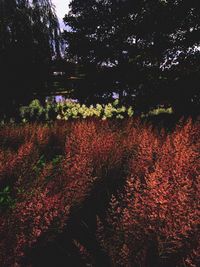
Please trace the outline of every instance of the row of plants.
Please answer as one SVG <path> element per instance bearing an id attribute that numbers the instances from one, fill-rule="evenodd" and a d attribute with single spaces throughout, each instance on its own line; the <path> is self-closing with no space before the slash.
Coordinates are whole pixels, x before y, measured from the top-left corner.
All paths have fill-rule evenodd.
<path id="1" fill-rule="evenodd" d="M 39 100 L 33 100 L 29 106 L 24 106 L 20 108 L 20 117 L 23 122 L 44 121 L 65 120 L 78 119 L 95 118 L 93 117 L 99 118 L 103 120 L 110 119 L 121 119 L 131 117 L 133 117 L 134 113 L 133 107 L 126 107 L 120 104 L 117 98 L 113 103 L 103 104 L 99 104 L 87 106 L 86 105 L 71 101 L 62 101 L 58 102 L 46 101 L 45 105 L 40 104 Z M 149 115 L 158 115 L 162 113 L 166 113 L 171 114 L 172 112 L 172 108 L 164 108 L 160 107 L 152 110 L 147 114 L 142 114 L 142 117 L 145 117 Z"/>
<path id="2" fill-rule="evenodd" d="M 5 267 L 20 266 L 50 266 L 94 266 L 135 267 L 139 266 L 148 267 L 158 266 L 189 267 L 199 266 L 200 250 L 199 226 L 200 160 L 200 124 L 191 120 L 179 122 L 173 132 L 166 133 L 164 129 L 160 131 L 150 125 L 146 125 L 139 120 L 93 120 L 57 121 L 51 124 L 36 124 L 6 125 L 0 128 L 0 265 Z"/>

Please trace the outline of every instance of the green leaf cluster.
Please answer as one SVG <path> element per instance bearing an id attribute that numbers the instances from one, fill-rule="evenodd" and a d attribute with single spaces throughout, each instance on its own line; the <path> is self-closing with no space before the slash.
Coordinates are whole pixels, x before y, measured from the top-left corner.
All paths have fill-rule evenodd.
<path id="1" fill-rule="evenodd" d="M 0 192 L 0 210 L 12 207 L 14 205 L 15 201 L 12 197 L 11 194 L 10 188 L 11 187 L 7 186 Z"/>
<path id="2" fill-rule="evenodd" d="M 71 101 L 62 102 L 54 103 L 46 102 L 45 106 L 42 106 L 38 100 L 33 100 L 29 106 L 25 106 L 20 108 L 20 115 L 23 122 L 44 121 L 52 121 L 56 119 L 61 120 L 81 119 L 92 118 L 99 118 L 103 120 L 114 118 L 118 119 L 122 119 L 127 117 L 131 117 L 134 115 L 134 111 L 132 107 L 128 107 L 128 108 L 124 106 L 119 104 L 119 100 L 116 99 L 113 103 L 103 104 L 99 104 L 87 106 L 86 105 Z"/>

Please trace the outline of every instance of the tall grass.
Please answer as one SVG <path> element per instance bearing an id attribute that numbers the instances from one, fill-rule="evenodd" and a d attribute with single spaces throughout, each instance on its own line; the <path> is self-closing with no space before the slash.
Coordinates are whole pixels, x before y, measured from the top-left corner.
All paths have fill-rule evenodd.
<path id="1" fill-rule="evenodd" d="M 26 124 L 22 126 L 5 126 L 0 129 L 0 202 L 1 206 L 0 215 L 0 266 L 65 266 L 185 266 L 198 266 L 199 256 L 199 217 L 200 203 L 199 199 L 200 183 L 200 160 L 199 156 L 200 146 L 200 122 L 180 121 L 174 130 L 170 133 L 142 123 L 138 120 L 127 119 L 123 121 L 109 121 L 91 120 L 67 122 L 57 122 L 49 126 L 34 124 Z M 46 254 L 41 252 L 48 251 L 51 246 L 51 253 Z M 61 258 L 65 262 L 61 265 Z"/>

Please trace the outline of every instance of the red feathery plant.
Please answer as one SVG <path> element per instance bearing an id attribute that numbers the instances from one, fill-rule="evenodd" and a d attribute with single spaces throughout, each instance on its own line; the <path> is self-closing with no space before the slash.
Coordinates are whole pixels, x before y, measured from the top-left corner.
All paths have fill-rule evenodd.
<path id="1" fill-rule="evenodd" d="M 198 266 L 200 254 L 199 253 L 199 216 L 200 204 L 199 200 L 200 186 L 199 174 L 200 166 L 199 152 L 197 148 L 199 145 L 199 141 L 196 137 L 197 134 L 193 131 L 197 127 L 189 120 L 182 128 L 178 129 L 170 135 L 160 144 L 156 138 L 149 132 L 142 132 L 137 157 L 133 158 L 130 164 L 130 175 L 127 180 L 125 192 L 120 194 L 117 198 L 113 196 L 111 201 L 106 224 L 99 221 L 97 234 L 103 247 L 110 256 L 113 266 Z"/>

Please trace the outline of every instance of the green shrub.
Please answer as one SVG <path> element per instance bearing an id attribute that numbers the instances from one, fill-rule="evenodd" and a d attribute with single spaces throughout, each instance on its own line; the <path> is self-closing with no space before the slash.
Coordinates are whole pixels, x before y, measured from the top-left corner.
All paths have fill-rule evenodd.
<path id="1" fill-rule="evenodd" d="M 38 122 L 61 120 L 71 120 L 78 119 L 95 118 L 99 118 L 103 120 L 112 119 L 122 119 L 134 116 L 134 110 L 132 106 L 126 107 L 120 104 L 117 98 L 113 103 L 103 104 L 99 104 L 87 106 L 86 105 L 71 101 L 61 102 L 56 103 L 51 101 L 47 101 L 43 107 L 40 102 L 36 99 L 31 102 L 29 106 L 24 106 L 20 108 L 20 114 L 22 122 L 29 122 L 40 121 Z M 172 114 L 173 112 L 171 107 L 166 108 L 162 107 L 158 107 L 149 111 L 148 113 L 141 114 L 141 117 L 145 117 L 154 116 L 161 114 Z"/>
<path id="2" fill-rule="evenodd" d="M 48 102 L 43 106 L 40 104 L 39 100 L 33 100 L 29 106 L 24 106 L 20 108 L 20 114 L 22 122 L 45 121 L 53 121 L 57 119 L 60 120 L 83 119 L 94 117 L 99 118 L 103 120 L 114 118 L 118 119 L 122 119 L 126 117 L 133 117 L 134 112 L 131 106 L 127 108 L 124 106 L 120 106 L 118 100 L 116 100 L 112 103 L 104 104 L 106 105 L 97 104 L 94 106 L 92 105 L 88 106 L 71 101 L 61 102 L 56 103 Z"/>

